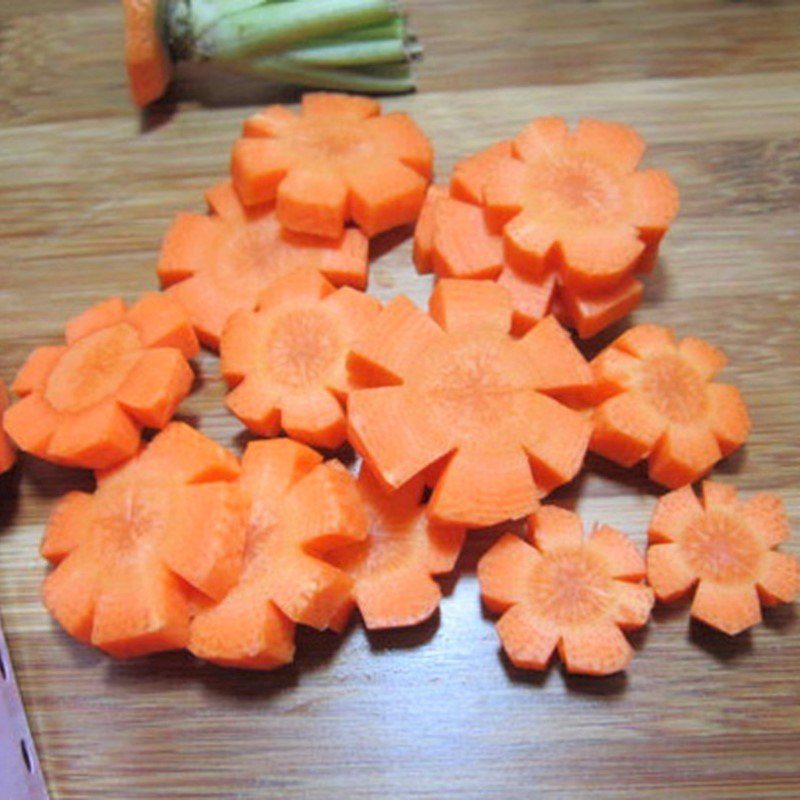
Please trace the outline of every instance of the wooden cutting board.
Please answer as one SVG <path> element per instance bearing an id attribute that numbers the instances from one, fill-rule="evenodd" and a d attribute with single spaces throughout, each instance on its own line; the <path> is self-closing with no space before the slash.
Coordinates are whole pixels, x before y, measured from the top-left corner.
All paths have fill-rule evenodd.
<path id="1" fill-rule="evenodd" d="M 0 480 L 0 611 L 53 797 L 73 799 L 180 798 L 498 798 L 763 798 L 800 796 L 800 624 L 795 607 L 777 608 L 753 633 L 730 639 L 689 624 L 685 608 L 660 611 L 636 641 L 637 655 L 628 674 L 601 680 L 567 677 L 557 667 L 542 675 L 520 673 L 500 655 L 492 619 L 481 611 L 474 565 L 493 536 L 473 535 L 436 619 L 411 631 L 367 636 L 356 626 L 342 638 L 303 632 L 296 665 L 273 674 L 246 674 L 209 667 L 180 654 L 117 664 L 65 637 L 39 605 L 39 586 L 45 570 L 36 550 L 54 499 L 69 488 L 89 488 L 87 476 L 24 459 L 15 471 Z M 782 493 L 796 529 L 800 520 L 800 148 L 800 15 L 796 4 L 653 2 L 555 3 L 416 0 L 408 5 L 428 48 L 418 95 L 385 102 L 412 113 L 436 145 L 438 174 L 445 178 L 457 158 L 513 133 L 537 114 L 592 115 L 634 123 L 650 142 L 647 161 L 670 170 L 682 191 L 682 211 L 634 320 L 671 324 L 681 333 L 707 337 L 731 356 L 727 378 L 740 384 L 752 411 L 754 434 L 746 447 L 714 472 L 747 493 L 771 488 Z M 65 318 L 114 293 L 130 298 L 156 286 L 154 264 L 160 238 L 176 210 L 202 208 L 201 189 L 222 177 L 240 121 L 258 102 L 294 95 L 185 70 L 170 100 L 142 121 L 128 103 L 119 60 L 121 33 L 117 4 L 71 0 L 0 4 L 0 375 L 9 380 L 32 346 L 58 341 Z M 641 476 L 591 458 L 583 476 L 552 499 L 577 508 L 587 521 L 605 520 L 630 533 L 641 546 L 658 490 Z M 217 358 L 206 353 L 199 359 L 200 385 L 181 412 L 215 440 L 241 450 L 241 426 L 223 409 Z M 383 300 L 403 291 L 424 305 L 430 284 L 412 271 L 408 235 L 389 235 L 376 244 L 370 287 Z M 619 326 L 585 348 L 590 354 L 623 328 Z M 800 531 L 786 549 L 800 555 Z"/>

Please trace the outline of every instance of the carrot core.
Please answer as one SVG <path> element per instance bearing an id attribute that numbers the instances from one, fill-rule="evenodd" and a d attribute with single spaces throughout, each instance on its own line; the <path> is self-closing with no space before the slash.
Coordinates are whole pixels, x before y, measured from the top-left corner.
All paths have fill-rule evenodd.
<path id="1" fill-rule="evenodd" d="M 751 530 L 741 523 L 729 513 L 708 509 L 705 514 L 698 516 L 689 523 L 683 535 L 683 552 L 691 567 L 701 579 L 708 579 L 716 582 L 738 584 L 748 578 L 752 579 L 756 572 L 762 549 Z"/>
<path id="2" fill-rule="evenodd" d="M 657 410 L 671 421 L 678 423 L 688 423 L 703 416 L 705 411 L 705 384 L 701 377 L 679 356 L 671 354 L 660 354 L 645 361 L 642 368 L 641 385 L 642 390 L 647 399 Z"/>

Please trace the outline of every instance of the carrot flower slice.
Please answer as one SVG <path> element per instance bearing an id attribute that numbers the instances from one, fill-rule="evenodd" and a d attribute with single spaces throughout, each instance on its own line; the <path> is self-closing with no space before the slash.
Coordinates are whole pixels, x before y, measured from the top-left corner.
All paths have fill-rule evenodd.
<path id="1" fill-rule="evenodd" d="M 789 554 L 778 552 L 776 546 L 789 538 L 789 525 L 781 500 L 772 494 L 759 494 L 744 502 L 739 499 L 735 488 L 706 480 L 700 501 L 688 485 L 664 495 L 655 508 L 649 531 L 650 546 L 647 555 L 648 580 L 660 602 L 671 602 L 695 590 L 691 613 L 693 617 L 729 635 L 738 634 L 761 621 L 761 606 L 792 602 L 800 592 L 800 560 Z"/>
<path id="2" fill-rule="evenodd" d="M 250 429 L 264 436 L 274 436 L 282 428 L 294 438 L 322 447 L 336 448 L 346 440 L 346 428 L 343 404 L 352 388 L 345 365 L 351 344 L 379 314 L 380 304 L 376 299 L 348 287 L 336 290 L 319 272 L 301 268 L 277 280 L 260 295 L 255 311 L 239 311 L 231 317 L 223 332 L 221 343 L 221 371 L 232 389 L 226 404 Z"/>
<path id="3" fill-rule="evenodd" d="M 572 134 L 561 117 L 542 117 L 531 122 L 511 143 L 512 156 L 499 160 L 484 182 L 483 199 L 491 228 L 502 233 L 507 257 L 516 268 L 539 275 L 545 269 L 557 269 L 565 285 L 577 292 L 596 292 L 617 286 L 624 277 L 637 270 L 647 270 L 654 264 L 658 244 L 678 211 L 678 196 L 674 184 L 662 170 L 636 171 L 645 149 L 643 139 L 629 126 L 583 118 Z"/>
<path id="4" fill-rule="evenodd" d="M 321 457 L 312 449 L 288 439 L 252 442 L 245 451 L 239 485 L 247 504 L 247 535 L 243 567 L 238 580 L 221 602 L 200 609 L 190 627 L 189 649 L 197 656 L 221 665 L 251 669 L 273 669 L 293 661 L 295 623 L 301 623 L 318 629 L 339 628 L 343 616 L 352 606 L 353 578 L 323 559 L 325 554 L 367 537 L 367 521 L 354 478 L 337 462 L 322 463 Z"/>
<path id="5" fill-rule="evenodd" d="M 483 556 L 477 568 L 483 601 L 491 611 L 502 614 L 497 627 L 503 647 L 512 663 L 522 669 L 545 670 L 556 648 L 568 672 L 601 676 L 625 670 L 634 652 L 621 631 L 639 628 L 647 624 L 654 601 L 653 591 L 642 583 L 645 572 L 645 562 L 629 538 L 614 528 L 599 525 L 585 538 L 580 518 L 572 512 L 553 506 L 544 506 L 528 520 L 528 543 L 513 534 L 506 534 Z"/>
<path id="6" fill-rule="evenodd" d="M 242 137 L 234 146 L 231 167 L 234 185 L 246 206 L 275 200 L 278 221 L 287 229 L 319 236 L 341 237 L 346 221 L 351 220 L 368 236 L 414 221 L 419 213 L 432 170 L 432 149 L 428 141 L 410 117 L 399 112 L 380 116 L 380 105 L 370 98 L 322 93 L 304 94 L 300 115 L 282 106 L 268 107 L 245 123 Z"/>
<path id="7" fill-rule="evenodd" d="M 441 597 L 441 588 L 431 576 L 450 572 L 454 567 L 464 541 L 465 531 L 463 527 L 437 524 L 428 518 L 423 503 L 424 481 L 419 475 L 394 492 L 386 492 L 367 466 L 363 464 L 358 481 L 358 488 L 366 510 L 369 528 L 368 539 L 330 553 L 329 560 L 354 578 L 354 599 L 367 628 L 373 630 L 415 625 L 429 618 L 437 610 Z"/>
<path id="8" fill-rule="evenodd" d="M 650 479 L 670 488 L 676 488 L 701 478 L 722 458 L 739 448 L 747 438 L 750 428 L 748 412 L 738 389 L 731 385 L 709 382 L 727 362 L 722 352 L 702 340 L 687 337 L 678 343 L 669 328 L 653 325 L 640 325 L 628 330 L 595 358 L 592 365 L 596 380 L 593 415 L 594 429 L 590 449 L 623 466 L 630 466 L 647 458 Z"/>
<path id="9" fill-rule="evenodd" d="M 272 204 L 244 207 L 229 181 L 208 189 L 206 196 L 211 211 L 210 215 L 179 213 L 164 238 L 157 271 L 162 284 L 187 309 L 200 341 L 216 350 L 226 320 L 237 310 L 253 310 L 259 294 L 277 278 L 300 267 L 319 269 L 333 284 L 365 289 L 367 280 L 368 240 L 358 229 L 347 228 L 333 238 L 327 239 L 289 231 L 281 227 Z"/>
<path id="10" fill-rule="evenodd" d="M 174 299 L 161 294 L 149 293 L 128 309 L 118 297 L 98 304 L 66 323 L 66 345 L 36 348 L 20 370 L 11 388 L 21 399 L 4 413 L 4 429 L 21 449 L 58 464 L 96 469 L 106 468 L 133 456 L 139 448 L 142 428 L 163 428 L 192 387 L 193 373 L 187 360 L 198 352 L 198 343 L 184 309 Z"/>
<path id="11" fill-rule="evenodd" d="M 433 185 L 429 190 L 415 231 L 414 258 L 419 273 L 435 273 L 438 277 L 494 280 L 510 293 L 513 307 L 513 333 L 522 335 L 543 318 L 559 309 L 559 321 L 576 331 L 581 338 L 589 338 L 625 316 L 639 304 L 643 293 L 643 283 L 633 276 L 625 276 L 617 285 L 598 291 L 577 290 L 565 284 L 561 273 L 551 265 L 532 271 L 513 262 L 500 234 L 490 229 L 481 206 L 472 202 L 477 190 L 472 184 L 476 179 L 471 165 L 463 165 L 454 172 L 450 189 Z M 480 154 L 474 159 L 483 159 L 485 154 Z M 467 196 L 469 202 L 457 198 Z"/>
<path id="12" fill-rule="evenodd" d="M 10 399 L 5 384 L 0 379 L 0 474 L 9 470 L 15 462 L 16 458 L 16 452 L 12 441 L 5 433 L 2 428 L 3 418 L 4 414 L 10 403 Z"/>
<path id="13" fill-rule="evenodd" d="M 236 457 L 188 426 L 177 422 L 169 424 L 135 457 L 116 469 L 97 474 L 98 488 L 94 493 L 70 492 L 53 509 L 41 547 L 42 555 L 56 566 L 42 585 L 44 602 L 51 614 L 70 635 L 120 658 L 185 647 L 189 636 L 190 602 L 195 593 L 209 600 L 222 598 L 237 579 L 243 557 L 246 533 L 243 500 L 235 481 L 240 469 Z"/>
<path id="14" fill-rule="evenodd" d="M 590 368 L 557 322 L 548 316 L 520 340 L 510 337 L 512 309 L 507 291 L 491 282 L 446 280 L 439 281 L 430 299 L 430 315 L 423 313 L 402 295 L 390 302 L 351 352 L 348 361 L 351 378 L 367 388 L 351 391 L 348 401 L 348 437 L 386 488 L 396 488 L 424 471 L 435 485 L 428 511 L 433 521 L 468 526 L 487 525 L 526 515 L 536 509 L 541 496 L 573 478 L 582 464 L 590 433 L 590 421 L 557 400 L 591 383 Z"/>

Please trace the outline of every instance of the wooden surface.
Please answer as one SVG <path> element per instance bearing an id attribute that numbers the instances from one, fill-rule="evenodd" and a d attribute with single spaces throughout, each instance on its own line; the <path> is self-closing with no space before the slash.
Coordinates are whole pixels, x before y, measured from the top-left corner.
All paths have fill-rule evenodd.
<path id="1" fill-rule="evenodd" d="M 473 535 L 436 621 L 405 633 L 368 636 L 355 627 L 343 638 L 303 632 L 297 664 L 274 675 L 226 672 L 175 654 L 119 665 L 71 641 L 48 620 L 37 595 L 44 570 L 36 550 L 53 499 L 69 488 L 89 486 L 86 476 L 26 460 L 0 483 L 0 609 L 53 797 L 74 799 L 179 798 L 498 798 L 796 798 L 800 796 L 800 624 L 794 607 L 777 609 L 753 633 L 730 640 L 689 624 L 685 608 L 662 611 L 636 640 L 637 656 L 628 674 L 605 680 L 570 678 L 555 667 L 543 676 L 521 674 L 500 657 L 492 620 L 481 612 L 474 566 L 492 536 Z M 593 115 L 635 123 L 651 143 L 648 161 L 671 170 L 682 192 L 682 211 L 635 319 L 673 324 L 680 333 L 708 337 L 727 351 L 733 363 L 726 376 L 740 384 L 751 408 L 755 432 L 745 449 L 715 471 L 747 492 L 774 488 L 784 495 L 796 530 L 800 519 L 800 271 L 800 12 L 796 4 L 758 2 L 540 3 L 521 0 L 415 0 L 408 5 L 427 48 L 418 94 L 386 103 L 411 112 L 436 143 L 438 175 L 445 176 L 456 158 L 512 133 L 535 114 Z M 121 32 L 117 3 L 83 0 L 1 0 L 0 5 L 0 375 L 9 380 L 32 346 L 57 341 L 65 318 L 111 293 L 131 297 L 155 286 L 154 262 L 161 235 L 175 210 L 202 207 L 200 191 L 224 173 L 230 144 L 251 105 L 294 93 L 221 80 L 202 70 L 184 70 L 168 101 L 142 121 L 130 107 L 119 59 Z M 630 532 L 641 545 L 657 491 L 641 477 L 591 459 L 583 475 L 554 498 Z M 240 425 L 224 411 L 216 357 L 201 356 L 199 388 L 181 410 L 217 441 L 241 448 Z M 409 239 L 393 235 L 378 244 L 370 286 L 382 299 L 402 290 L 424 304 L 429 283 L 413 275 Z M 786 548 L 800 554 L 800 537 Z"/>

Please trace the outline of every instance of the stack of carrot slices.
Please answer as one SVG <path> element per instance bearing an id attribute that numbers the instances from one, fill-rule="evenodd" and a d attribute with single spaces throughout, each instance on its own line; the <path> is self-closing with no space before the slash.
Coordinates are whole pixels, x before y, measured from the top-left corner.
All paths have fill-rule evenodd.
<path id="1" fill-rule="evenodd" d="M 420 272 L 433 272 L 442 277 L 495 279 L 511 293 L 515 312 L 515 331 L 521 333 L 550 312 L 586 339 L 625 316 L 640 303 L 644 286 L 634 274 L 652 271 L 656 263 L 659 244 L 678 210 L 678 193 L 667 173 L 657 170 L 636 171 L 645 149 L 643 140 L 628 126 L 589 119 L 582 120 L 572 134 L 562 118 L 546 117 L 535 120 L 511 141 L 502 141 L 456 165 L 449 187 L 434 186 L 428 194 L 415 237 L 415 262 Z"/>
<path id="2" fill-rule="evenodd" d="M 588 363 L 561 324 L 589 338 L 639 305 L 643 287 L 637 275 L 654 268 L 660 242 L 678 210 L 677 192 L 666 172 L 637 169 L 645 144 L 628 126 L 583 119 L 572 134 L 560 118 L 535 119 L 521 133 L 457 164 L 448 186 L 431 186 L 432 146 L 407 114 L 385 114 L 373 99 L 323 93 L 306 95 L 299 113 L 273 105 L 247 120 L 232 153 L 231 178 L 206 191 L 209 214 L 180 213 L 166 235 L 156 271 L 165 292 L 145 295 L 129 309 L 117 298 L 99 304 L 67 323 L 65 344 L 37 348 L 11 385 L 20 400 L 11 406 L 0 383 L 0 415 L 9 438 L 0 437 L 0 473 L 12 467 L 16 446 L 53 463 L 95 469 L 96 491 L 67 493 L 53 509 L 40 551 L 54 567 L 43 583 L 45 605 L 68 634 L 121 658 L 180 648 L 221 666 L 268 670 L 294 660 L 296 625 L 342 632 L 357 609 L 367 629 L 416 625 L 436 613 L 443 593 L 435 578 L 454 569 L 469 529 L 527 519 L 527 541 L 514 533 L 500 535 L 477 566 L 481 593 L 511 664 L 524 669 L 546 669 L 556 651 L 566 671 L 602 676 L 627 668 L 634 651 L 623 633 L 647 624 L 655 600 L 670 602 L 694 590 L 692 616 L 730 635 L 737 634 L 761 620 L 761 606 L 793 601 L 800 590 L 800 561 L 775 549 L 790 536 L 780 499 L 765 493 L 740 502 L 733 487 L 706 481 L 699 501 L 690 485 L 745 442 L 750 430 L 749 414 L 737 387 L 713 381 L 727 360 L 712 344 L 654 325 L 636 324 Z M 628 469 L 646 460 L 650 478 L 671 489 L 655 507 L 645 558 L 619 530 L 602 524 L 585 535 L 578 515 L 542 501 L 581 471 L 588 448 Z M 219 353 L 229 408 L 255 435 L 240 459 L 183 422 L 169 422 L 191 387 L 198 340 Z M 401 294 L 384 305 L 366 294 L 370 236 L 415 221 L 414 258 L 418 270 L 438 275 L 426 313 Z M 348 442 L 362 459 L 357 477 L 308 446 L 336 450 Z M 141 440 L 145 429 L 160 430 L 148 444 Z"/>

